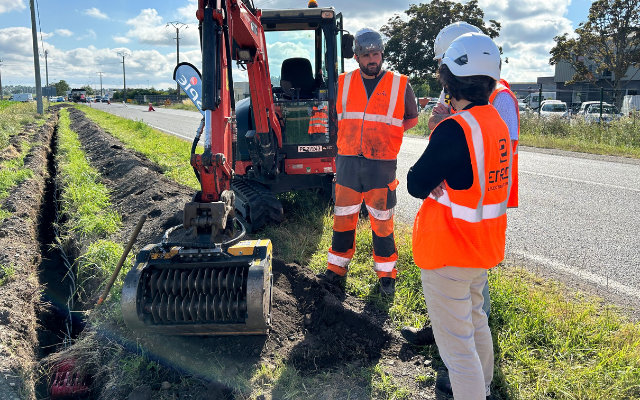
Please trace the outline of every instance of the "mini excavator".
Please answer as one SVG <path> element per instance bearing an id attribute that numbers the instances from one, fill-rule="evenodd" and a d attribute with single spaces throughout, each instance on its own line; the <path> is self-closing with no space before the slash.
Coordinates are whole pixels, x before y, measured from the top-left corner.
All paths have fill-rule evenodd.
<path id="1" fill-rule="evenodd" d="M 281 222 L 283 209 L 275 194 L 305 188 L 331 188 L 335 167 L 337 120 L 335 104 L 338 74 L 344 70 L 344 58 L 352 58 L 353 37 L 342 29 L 342 14 L 336 15 L 334 8 L 318 8 L 315 0 L 310 0 L 307 9 L 260 10 L 255 8 L 252 0 L 199 0 L 197 14 L 202 55 L 202 75 L 191 64 L 183 63 L 176 67 L 174 77 L 204 116 L 192 146 L 191 164 L 202 187 L 184 207 L 183 224 L 166 231 L 161 243 L 148 245 L 138 254 L 134 266 L 126 276 L 122 291 L 122 312 L 126 325 L 133 330 L 175 335 L 215 335 L 266 334 L 271 326 L 272 248 L 270 240 L 242 240 L 247 230 L 258 229 L 270 221 Z M 302 31 L 315 47 L 304 54 L 308 57 L 294 57 L 282 61 L 279 84 L 273 82 L 268 63 L 266 33 L 273 38 L 292 37 Z M 232 60 L 247 71 L 251 96 L 236 103 L 232 73 Z M 191 240 L 171 241 L 170 237 L 177 229 L 192 229 Z M 196 146 L 204 132 L 204 152 L 196 155 Z"/>

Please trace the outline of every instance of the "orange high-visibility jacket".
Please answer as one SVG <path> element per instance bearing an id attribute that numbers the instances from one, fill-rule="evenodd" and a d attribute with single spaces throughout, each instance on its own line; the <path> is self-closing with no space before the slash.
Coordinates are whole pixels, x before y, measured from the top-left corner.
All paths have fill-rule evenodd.
<path id="1" fill-rule="evenodd" d="M 360 69 L 339 75 L 338 94 L 336 105 L 338 117 L 338 155 L 360 155 L 372 159 L 391 160 L 396 158 L 401 146 L 404 131 L 403 124 L 405 109 L 404 99 L 407 86 L 408 78 L 403 75 L 387 71 L 380 80 L 370 98 L 368 99 Z"/>
<path id="2" fill-rule="evenodd" d="M 463 129 L 471 158 L 474 179 L 471 187 L 466 190 L 455 190 L 447 185 L 444 195 L 436 199 L 432 194 L 425 199 L 414 221 L 412 246 L 415 263 L 422 269 L 435 269 L 448 266 L 490 269 L 504 259 L 507 220 L 506 213 L 508 195 L 511 183 L 510 169 L 512 157 L 508 128 L 493 106 L 486 105 L 459 112 L 449 117 L 457 121 Z"/>
<path id="3" fill-rule="evenodd" d="M 316 105 L 312 109 L 312 113 L 309 125 L 308 133 L 311 134 L 321 133 L 325 134 L 328 133 L 328 115 L 325 108 L 319 109 Z"/>
<path id="4" fill-rule="evenodd" d="M 511 171 L 512 181 L 511 191 L 509 195 L 508 207 L 513 208 L 517 208 L 519 204 L 518 187 L 518 140 L 514 140 L 512 144 L 513 159 Z M 516 96 L 509 88 L 507 82 L 501 79 L 493 93 L 491 95 L 489 100 L 491 104 L 500 92 L 507 92 L 513 100 L 516 113 L 518 117 L 518 137 L 519 139 L 520 127 L 520 123 L 518 102 Z"/>

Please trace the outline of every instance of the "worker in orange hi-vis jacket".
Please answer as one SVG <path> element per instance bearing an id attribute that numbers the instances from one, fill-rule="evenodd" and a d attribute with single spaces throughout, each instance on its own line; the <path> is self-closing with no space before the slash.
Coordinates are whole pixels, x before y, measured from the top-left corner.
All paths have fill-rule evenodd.
<path id="1" fill-rule="evenodd" d="M 367 209 L 373 233 L 373 268 L 378 277 L 380 293 L 384 296 L 392 296 L 395 290 L 396 267 L 398 256 L 395 244 L 393 219 L 398 181 L 396 177 L 397 155 L 400 149 L 404 132 L 417 124 L 418 112 L 416 98 L 406 76 L 382 69 L 384 46 L 381 34 L 367 27 L 355 33 L 354 54 L 360 68 L 339 76 L 336 106 L 338 125 L 334 219 L 332 244 L 328 251 L 328 270 L 320 276 L 331 284 L 341 284 L 346 276 L 349 263 L 354 255 L 357 221 L 363 198 Z"/>
<path id="2" fill-rule="evenodd" d="M 438 77 L 456 112 L 440 122 L 432 132 L 425 152 L 409 171 L 407 181 L 408 194 L 424 200 L 414 222 L 412 242 L 414 262 L 421 270 L 423 291 L 438 351 L 448 370 L 449 379 L 436 379 L 435 392 L 441 397 L 462 400 L 483 400 L 489 398 L 494 366 L 493 344 L 487 314 L 483 308 L 485 301 L 483 291 L 487 282 L 487 271 L 504 260 L 507 222 L 507 204 L 512 183 L 511 170 L 513 155 L 508 127 L 489 100 L 500 78 L 501 63 L 499 49 L 488 36 L 478 33 L 467 33 L 454 40 L 444 54 Z M 403 328 L 402 335 L 414 344 L 424 332 Z"/>

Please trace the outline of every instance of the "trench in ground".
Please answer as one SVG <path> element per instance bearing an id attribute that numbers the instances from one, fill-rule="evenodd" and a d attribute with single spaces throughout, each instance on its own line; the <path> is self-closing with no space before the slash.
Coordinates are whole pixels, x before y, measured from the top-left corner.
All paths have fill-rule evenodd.
<path id="1" fill-rule="evenodd" d="M 57 208 L 55 178 L 56 180 L 55 156 L 57 148 L 58 129 L 56 125 L 52 136 L 50 146 L 51 150 L 47 158 L 47 168 L 48 176 L 45 183 L 44 200 L 41 206 L 39 217 L 38 226 L 41 260 L 38 270 L 39 281 L 43 288 L 41 300 L 45 305 L 38 316 L 39 323 L 37 331 L 37 349 L 36 356 L 39 361 L 63 347 L 65 340 L 75 339 L 84 327 L 84 321 L 81 314 L 69 309 L 70 305 L 74 304 L 75 295 L 72 296 L 73 278 L 70 276 L 60 249 L 56 245 L 56 234 L 54 228 L 56 222 Z M 53 377 L 45 374 L 36 382 L 36 395 L 38 399 L 49 399 L 49 388 Z"/>

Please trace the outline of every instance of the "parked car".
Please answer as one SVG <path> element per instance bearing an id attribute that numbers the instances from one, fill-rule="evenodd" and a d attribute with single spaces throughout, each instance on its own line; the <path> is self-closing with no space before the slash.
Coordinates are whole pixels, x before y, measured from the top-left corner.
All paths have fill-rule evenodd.
<path id="1" fill-rule="evenodd" d="M 619 119 L 622 115 L 615 106 L 607 104 L 602 104 L 602 118 L 600 115 L 601 111 L 600 104 L 592 104 L 585 110 L 584 117 L 585 121 L 590 123 L 597 122 L 610 122 Z"/>
<path id="2" fill-rule="evenodd" d="M 109 98 L 105 96 L 105 98 L 104 96 L 101 100 L 102 103 L 108 103 L 110 102 Z"/>
<path id="3" fill-rule="evenodd" d="M 518 102 L 519 113 L 521 117 L 522 116 L 531 112 L 532 111 L 528 106 L 527 104 Z"/>
<path id="4" fill-rule="evenodd" d="M 587 101 L 582 103 L 581 103 L 575 114 L 584 117 L 585 114 L 588 108 L 593 105 L 599 105 L 601 101 Z M 611 106 L 611 104 L 605 102 L 601 103 L 604 105 Z"/>
<path id="5" fill-rule="evenodd" d="M 426 112 L 429 111 L 430 111 L 437 105 L 438 101 L 439 100 L 430 100 L 424 107 L 422 111 Z"/>
<path id="6" fill-rule="evenodd" d="M 560 117 L 564 118 L 568 117 L 568 109 L 566 103 L 558 100 L 544 100 L 541 105 L 540 116 L 548 118 L 560 118 Z"/>
<path id="7" fill-rule="evenodd" d="M 64 96 L 58 96 L 57 101 L 60 102 L 64 102 L 65 100 Z"/>

